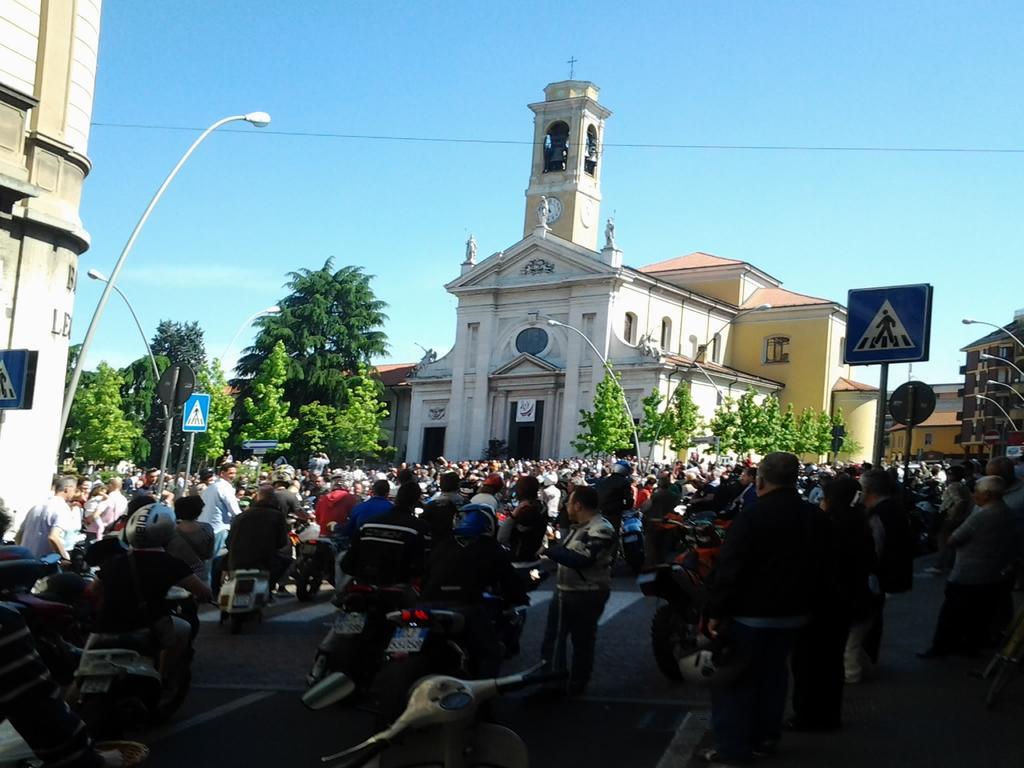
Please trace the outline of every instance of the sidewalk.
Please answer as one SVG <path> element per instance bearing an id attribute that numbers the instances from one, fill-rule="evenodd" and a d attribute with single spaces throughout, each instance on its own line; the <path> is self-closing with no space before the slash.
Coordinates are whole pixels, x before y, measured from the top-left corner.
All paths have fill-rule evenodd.
<path id="1" fill-rule="evenodd" d="M 919 660 L 913 653 L 928 648 L 942 598 L 944 579 L 921 573 L 931 558 L 917 561 L 913 591 L 888 598 L 880 670 L 877 678 L 844 690 L 844 729 L 828 734 L 785 734 L 778 756 L 758 762 L 766 767 L 799 768 L 944 768 L 948 766 L 982 766 L 986 768 L 1021 768 L 1024 764 L 1024 674 L 1008 686 L 994 709 L 986 712 L 984 703 L 989 683 L 970 676 L 988 663 L 988 654 L 976 660 L 951 657 L 943 660 Z M 690 768 L 698 768 L 705 763 L 694 756 L 689 763 Z M 712 745 L 710 734 L 705 732 L 700 748 Z"/>

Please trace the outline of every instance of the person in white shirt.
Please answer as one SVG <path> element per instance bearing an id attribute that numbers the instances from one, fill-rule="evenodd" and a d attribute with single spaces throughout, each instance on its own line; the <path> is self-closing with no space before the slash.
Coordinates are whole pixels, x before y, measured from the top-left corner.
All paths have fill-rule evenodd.
<path id="1" fill-rule="evenodd" d="M 202 494 L 204 508 L 197 521 L 211 525 L 214 535 L 213 558 L 206 563 L 205 577 L 213 588 L 214 594 L 218 592 L 217 583 L 219 579 L 213 579 L 213 563 L 218 557 L 220 550 L 225 547 L 231 523 L 236 516 L 242 513 L 237 500 L 234 482 L 237 475 L 237 466 L 233 463 L 225 463 L 220 466 L 218 479 L 211 484 Z"/>
<path id="2" fill-rule="evenodd" d="M 77 493 L 77 480 L 73 477 L 62 477 L 57 479 L 54 485 L 54 494 L 44 502 L 31 508 L 22 523 L 16 536 L 16 543 L 28 549 L 34 557 L 40 557 L 57 552 L 64 561 L 71 561 L 65 545 L 65 538 L 74 516 L 68 503 Z"/>

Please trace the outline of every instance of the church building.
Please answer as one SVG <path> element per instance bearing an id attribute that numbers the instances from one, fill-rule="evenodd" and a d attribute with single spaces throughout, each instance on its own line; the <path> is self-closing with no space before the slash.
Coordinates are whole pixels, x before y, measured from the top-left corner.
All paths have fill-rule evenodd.
<path id="1" fill-rule="evenodd" d="M 443 455 L 451 460 L 483 457 L 495 440 L 506 443 L 508 456 L 528 458 L 573 456 L 581 409 L 590 409 L 595 385 L 604 377 L 604 358 L 619 375 L 632 415 L 642 415 L 641 400 L 655 388 L 668 398 L 678 386 L 688 386 L 706 421 L 725 397 L 738 397 L 749 388 L 779 397 L 783 408 L 843 409 L 848 431 L 868 456 L 872 442 L 877 390 L 852 381 L 842 356 L 848 314 L 838 302 L 787 291 L 778 279 L 743 261 L 697 252 L 636 268 L 625 265 L 612 220 L 600 218 L 603 142 L 610 111 L 598 101 L 599 89 L 591 82 L 572 80 L 548 84 L 543 101 L 529 105 L 534 114 L 534 148 L 525 205 L 523 239 L 477 262 L 475 240 L 469 239 L 460 275 L 444 287 L 457 298 L 455 346 L 445 355 L 427 354 L 406 379 L 408 424 L 403 456 L 416 463 Z M 668 446 L 653 446 L 654 459 L 669 458 Z"/>

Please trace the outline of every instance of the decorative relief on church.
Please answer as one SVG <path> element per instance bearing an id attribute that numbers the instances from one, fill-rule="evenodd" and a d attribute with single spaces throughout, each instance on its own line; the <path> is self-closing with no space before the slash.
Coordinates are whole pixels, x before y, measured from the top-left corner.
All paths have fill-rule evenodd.
<path id="1" fill-rule="evenodd" d="M 437 421 L 444 419 L 446 412 L 446 407 L 432 407 L 428 409 L 428 417 L 430 420 Z"/>
<path id="2" fill-rule="evenodd" d="M 554 270 L 554 264 L 543 259 L 538 258 L 531 260 L 524 265 L 521 271 L 522 275 L 530 275 L 551 274 Z"/>

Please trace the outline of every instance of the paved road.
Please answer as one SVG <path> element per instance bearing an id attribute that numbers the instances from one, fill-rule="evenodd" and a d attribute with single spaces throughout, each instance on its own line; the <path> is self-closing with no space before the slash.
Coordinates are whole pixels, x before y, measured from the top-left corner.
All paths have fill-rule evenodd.
<path id="1" fill-rule="evenodd" d="M 310 713 L 299 701 L 310 662 L 334 610 L 325 590 L 313 604 L 300 604 L 290 597 L 277 601 L 261 624 L 246 624 L 241 635 L 231 636 L 210 613 L 199 635 L 192 696 L 172 723 L 146 737 L 154 752 L 150 764 L 156 768 L 195 764 L 224 766 L 319 765 L 319 757 L 359 742 L 371 733 L 371 715 L 346 708 Z M 532 765 L 655 766 L 690 709 L 706 707 L 705 694 L 668 683 L 655 669 L 649 650 L 649 625 L 655 602 L 641 597 L 630 578 L 617 578 L 599 630 L 595 675 L 589 694 L 579 701 L 539 705 L 511 695 L 494 706 L 498 721 L 516 730 L 529 745 Z M 537 660 L 550 592 L 535 592 L 528 617 L 521 658 L 508 663 L 507 669 L 521 668 Z"/>

